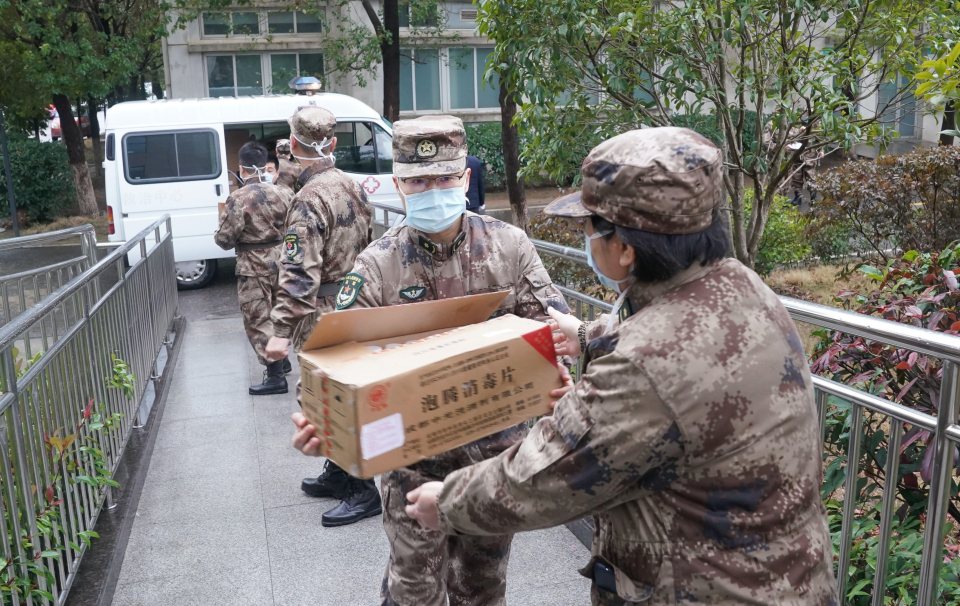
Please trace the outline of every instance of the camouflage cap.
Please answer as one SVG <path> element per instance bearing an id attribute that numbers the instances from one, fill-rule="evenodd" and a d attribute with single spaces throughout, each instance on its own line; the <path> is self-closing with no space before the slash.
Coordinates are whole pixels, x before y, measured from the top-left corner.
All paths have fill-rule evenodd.
<path id="1" fill-rule="evenodd" d="M 292 115 L 288 122 L 291 130 L 291 134 L 306 144 L 317 143 L 333 137 L 336 124 L 336 118 L 331 112 L 323 108 L 315 106 L 306 106 L 298 109 L 296 113 Z"/>
<path id="2" fill-rule="evenodd" d="M 583 162 L 581 169 L 583 184 L 581 192 L 566 195 L 552 202 L 544 211 L 551 216 L 583 217 L 595 214 L 617 225 L 660 234 L 687 234 L 702 231 L 712 224 L 715 209 L 719 207 L 722 197 L 722 155 L 720 149 L 706 138 L 689 129 L 673 127 L 634 130 L 614 137 L 595 147 Z"/>
<path id="3" fill-rule="evenodd" d="M 465 170 L 467 153 L 464 127 L 461 119 L 451 116 L 441 115 L 439 116 L 426 116 L 414 119 L 397 121 L 393 126 L 393 172 L 399 178 L 460 174 Z"/>
<path id="4" fill-rule="evenodd" d="M 275 146 L 275 150 L 278 155 L 285 156 L 290 156 L 290 148 L 291 144 L 289 139 L 277 139 Z"/>

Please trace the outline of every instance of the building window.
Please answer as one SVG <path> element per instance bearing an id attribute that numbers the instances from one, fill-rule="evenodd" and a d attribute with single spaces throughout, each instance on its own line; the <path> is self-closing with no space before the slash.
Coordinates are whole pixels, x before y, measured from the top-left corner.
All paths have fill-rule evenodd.
<path id="1" fill-rule="evenodd" d="M 322 30 L 322 25 L 320 19 L 315 15 L 299 11 L 296 12 L 290 11 L 284 12 L 267 12 L 268 30 L 270 34 L 320 33 Z"/>
<path id="2" fill-rule="evenodd" d="M 887 129 L 895 130 L 902 138 L 912 138 L 919 137 L 916 128 L 917 99 L 909 88 L 909 79 L 901 75 L 896 80 L 882 83 L 878 89 L 877 112 L 883 112 L 878 122 Z M 894 101 L 900 91 L 904 92 Z"/>
<path id="3" fill-rule="evenodd" d="M 450 104 L 451 109 L 470 109 L 493 108 L 499 107 L 499 82 L 496 75 L 491 83 L 487 83 L 484 78 L 487 61 L 492 51 L 488 48 L 449 48 L 448 53 Z"/>
<path id="4" fill-rule="evenodd" d="M 259 13 L 253 11 L 239 11 L 226 13 L 202 13 L 202 32 L 204 37 L 235 35 L 260 35 Z"/>
<path id="5" fill-rule="evenodd" d="M 259 95 L 264 94 L 261 55 L 220 55 L 206 57 L 207 65 L 208 93 L 211 97 Z"/>
<path id="6" fill-rule="evenodd" d="M 324 71 L 323 54 L 307 52 L 302 53 L 249 54 L 237 55 L 208 55 L 206 59 L 208 96 L 213 97 L 261 95 L 267 92 L 275 94 L 286 94 L 291 92 L 288 85 L 290 80 L 301 75 L 310 75 L 324 81 Z"/>
<path id="7" fill-rule="evenodd" d="M 400 81 L 400 107 L 401 111 L 420 111 L 439 110 L 441 106 L 440 70 L 439 51 L 435 49 L 401 49 Z"/>
<path id="8" fill-rule="evenodd" d="M 431 2 L 421 3 L 414 7 L 415 3 L 400 1 L 398 7 L 399 25 L 406 28 L 413 27 L 439 27 L 440 23 L 440 5 Z"/>
<path id="9" fill-rule="evenodd" d="M 269 55 L 271 79 L 270 93 L 279 94 L 290 93 L 288 82 L 298 76 L 312 76 L 324 81 L 323 56 L 319 53 L 284 53 Z"/>
<path id="10" fill-rule="evenodd" d="M 123 139 L 125 174 L 128 182 L 136 184 L 217 178 L 220 174 L 220 155 L 215 132 L 208 130 L 125 135 Z"/>

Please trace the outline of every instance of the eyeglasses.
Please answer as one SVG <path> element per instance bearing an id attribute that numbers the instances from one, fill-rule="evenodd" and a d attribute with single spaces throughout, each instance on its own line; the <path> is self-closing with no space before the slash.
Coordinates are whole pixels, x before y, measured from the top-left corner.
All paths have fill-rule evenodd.
<path id="1" fill-rule="evenodd" d="M 446 175 L 434 177 L 418 177 L 400 178 L 399 180 L 405 187 L 408 193 L 421 193 L 435 187 L 438 189 L 449 189 L 458 187 L 466 171 L 456 175 Z"/>

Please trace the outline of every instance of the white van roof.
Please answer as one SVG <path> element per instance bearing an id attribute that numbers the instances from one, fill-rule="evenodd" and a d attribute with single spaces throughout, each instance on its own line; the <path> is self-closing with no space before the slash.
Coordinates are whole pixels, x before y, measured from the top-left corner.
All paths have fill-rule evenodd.
<path id="1" fill-rule="evenodd" d="M 124 102 L 106 109 L 105 131 L 133 128 L 150 128 L 221 123 L 232 124 L 272 121 L 289 118 L 301 106 L 316 105 L 331 111 L 338 120 L 379 120 L 379 114 L 364 103 L 350 96 L 333 93 L 321 93 L 312 96 L 296 95 L 277 95 L 187 99 L 170 99 Z"/>

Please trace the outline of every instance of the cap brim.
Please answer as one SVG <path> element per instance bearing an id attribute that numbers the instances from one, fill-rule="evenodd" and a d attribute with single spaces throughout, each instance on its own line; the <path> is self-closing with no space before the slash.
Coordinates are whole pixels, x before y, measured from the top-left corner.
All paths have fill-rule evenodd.
<path id="1" fill-rule="evenodd" d="M 393 172 L 396 177 L 400 178 L 423 177 L 430 176 L 459 175 L 465 171 L 466 167 L 466 157 L 457 159 L 433 162 L 402 163 L 394 161 L 393 166 Z"/>
<path id="2" fill-rule="evenodd" d="M 565 195 L 558 198 L 549 203 L 544 209 L 544 213 L 548 215 L 561 217 L 578 218 L 590 217 L 593 213 L 582 204 L 581 191 L 577 191 Z"/>

